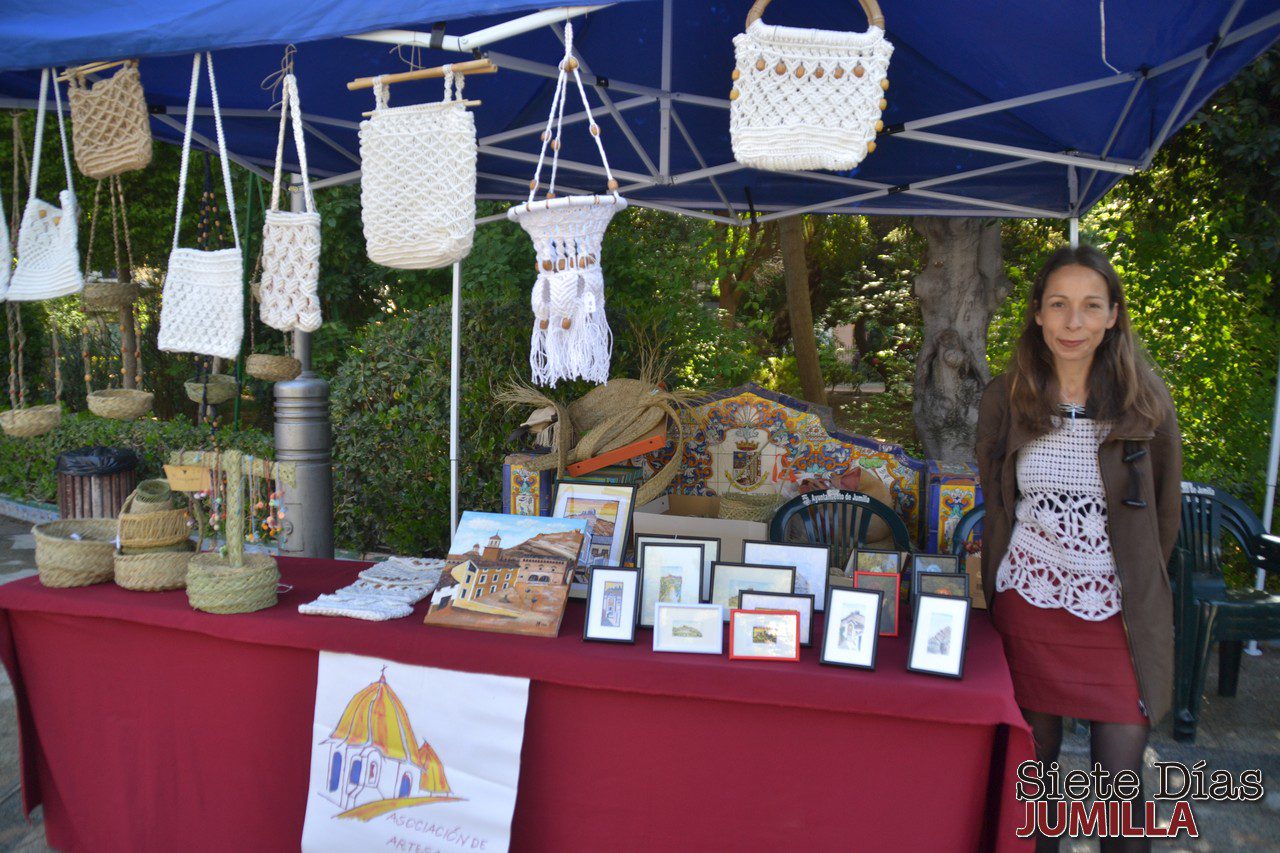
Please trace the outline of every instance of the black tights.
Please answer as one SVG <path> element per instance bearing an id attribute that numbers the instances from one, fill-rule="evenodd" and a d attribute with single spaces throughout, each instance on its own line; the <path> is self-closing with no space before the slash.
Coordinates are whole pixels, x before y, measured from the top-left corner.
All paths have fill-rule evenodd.
<path id="1" fill-rule="evenodd" d="M 1122 770 L 1132 770 L 1142 777 L 1143 757 L 1150 728 L 1145 724 L 1132 724 L 1091 722 L 1091 762 L 1100 764 L 1104 770 L 1113 775 Z M 1044 766 L 1058 760 L 1063 734 L 1063 720 L 1061 716 L 1024 710 L 1023 715 L 1032 727 L 1037 759 Z M 1149 850 L 1149 840 L 1140 838 L 1102 838 L 1100 842 L 1100 850 L 1121 853 Z M 1058 850 L 1058 839 L 1037 836 L 1037 853 Z M 1142 810 L 1134 812 L 1134 824 L 1144 819 Z M 1141 803 L 1143 796 L 1141 790 L 1136 800 Z"/>

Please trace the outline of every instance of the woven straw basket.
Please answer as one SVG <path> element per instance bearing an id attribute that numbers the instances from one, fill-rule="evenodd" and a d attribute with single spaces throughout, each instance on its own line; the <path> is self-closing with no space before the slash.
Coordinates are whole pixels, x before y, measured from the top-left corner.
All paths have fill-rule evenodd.
<path id="1" fill-rule="evenodd" d="M 124 588 L 139 591 L 160 591 L 184 588 L 189 564 L 196 543 L 187 541 L 174 546 L 152 549 L 142 553 L 128 553 L 116 552 L 114 556 L 114 574 L 116 584 Z"/>
<path id="2" fill-rule="evenodd" d="M 95 281 L 87 281 L 82 292 L 82 308 L 87 313 L 110 313 L 129 306 L 136 301 L 139 293 L 138 285 L 131 282 L 123 282 L 116 279 L 103 279 Z"/>
<path id="3" fill-rule="evenodd" d="M 193 380 L 183 383 L 189 399 L 193 402 L 199 403 L 206 402 L 211 405 L 218 405 L 226 403 L 234 399 L 238 392 L 238 385 L 234 377 L 223 374 L 211 374 L 206 383 Z"/>
<path id="4" fill-rule="evenodd" d="M 124 500 L 118 519 L 120 547 L 129 549 L 166 547 L 177 545 L 189 539 L 190 531 L 186 509 L 150 509 L 150 511 L 138 512 L 134 506 L 135 491 Z"/>
<path id="5" fill-rule="evenodd" d="M 272 382 L 287 381 L 295 378 L 301 373 L 301 365 L 300 361 L 290 356 L 255 353 L 248 355 L 245 364 L 245 372 L 252 377 L 265 381 Z"/>
<path id="6" fill-rule="evenodd" d="M 60 424 L 62 411 L 59 403 L 10 410 L 0 413 L 0 426 L 6 435 L 13 438 L 25 438 L 41 436 L 51 431 Z"/>
<path id="7" fill-rule="evenodd" d="M 787 499 L 779 494 L 749 494 L 729 493 L 720 496 L 720 505 L 719 518 L 725 519 L 769 522 L 778 508 Z"/>
<path id="8" fill-rule="evenodd" d="M 144 480 L 139 483 L 132 496 L 131 512 L 138 514 L 175 509 L 175 496 L 166 480 L 162 478 Z M 176 497 L 181 498 L 181 494 Z"/>
<path id="9" fill-rule="evenodd" d="M 277 602 L 277 585 L 280 577 L 275 558 L 268 555 L 252 553 L 243 555 L 244 566 L 232 567 L 214 551 L 192 555 L 188 563 L 186 582 L 188 601 L 194 609 L 217 614 L 248 613 L 274 606 Z"/>
<path id="10" fill-rule="evenodd" d="M 33 533 L 36 543 L 36 563 L 41 584 L 51 587 L 75 587 L 105 582 L 112 580 L 114 569 L 113 560 L 117 527 L 115 519 L 66 519 L 33 526 Z"/>
<path id="11" fill-rule="evenodd" d="M 117 420 L 133 420 L 147 415 L 151 410 L 154 397 L 153 393 L 134 389 L 107 389 L 90 392 L 87 399 L 88 408 L 94 414 L 100 417 Z"/>

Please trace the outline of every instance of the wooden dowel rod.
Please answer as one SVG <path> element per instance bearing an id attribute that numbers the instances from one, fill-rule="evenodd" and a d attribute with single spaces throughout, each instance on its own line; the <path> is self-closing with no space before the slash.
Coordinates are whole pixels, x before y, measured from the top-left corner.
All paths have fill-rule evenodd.
<path id="1" fill-rule="evenodd" d="M 56 78 L 57 82 L 64 82 L 89 74 L 132 63 L 136 64 L 136 60 L 127 59 L 113 61 L 97 62 L 75 67 L 70 67 L 65 70 L 64 74 Z"/>
<path id="2" fill-rule="evenodd" d="M 435 67 L 384 75 L 380 75 L 383 83 L 390 84 L 422 79 L 440 78 L 444 77 L 444 66 Z M 454 74 L 494 73 L 499 69 L 487 59 L 477 59 L 453 64 L 452 69 Z M 371 76 L 356 79 L 347 84 L 348 91 L 373 87 L 379 77 Z"/>

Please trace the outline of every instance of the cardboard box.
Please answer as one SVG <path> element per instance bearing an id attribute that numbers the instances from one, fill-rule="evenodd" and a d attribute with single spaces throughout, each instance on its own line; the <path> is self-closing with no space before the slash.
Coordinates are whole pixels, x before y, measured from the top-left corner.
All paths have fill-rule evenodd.
<path id="1" fill-rule="evenodd" d="M 719 518 L 719 497 L 674 494 L 664 496 L 637 508 L 633 522 L 634 533 L 715 537 L 721 539 L 720 560 L 730 562 L 742 562 L 744 540 L 768 540 L 768 524 L 757 522 Z"/>
<path id="2" fill-rule="evenodd" d="M 970 596 L 973 608 L 978 609 L 988 609 L 982 584 L 981 563 L 981 553 L 968 554 L 965 560 L 965 570 L 968 576 Z"/>

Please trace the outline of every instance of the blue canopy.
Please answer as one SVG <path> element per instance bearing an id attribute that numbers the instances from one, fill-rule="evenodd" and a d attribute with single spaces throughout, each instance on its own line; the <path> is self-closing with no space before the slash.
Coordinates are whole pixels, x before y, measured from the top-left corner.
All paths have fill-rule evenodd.
<path id="1" fill-rule="evenodd" d="M 768 217 L 802 211 L 1071 217 L 1086 211 L 1123 174 L 1149 165 L 1156 149 L 1218 89 L 1280 35 L 1280 0 L 1062 0 L 1056 3 L 883 0 L 887 34 L 894 45 L 884 132 L 876 149 L 855 172 L 778 174 L 740 168 L 729 150 L 728 109 L 733 36 L 742 30 L 748 0 L 626 0 L 574 18 L 575 40 L 612 164 L 631 202 L 719 219 L 753 211 Z M 370 90 L 348 92 L 344 83 L 357 77 L 405 70 L 408 58 L 424 65 L 466 60 L 476 46 L 504 70 L 468 79 L 466 95 L 484 101 L 477 110 L 482 197 L 518 199 L 525 195 L 550 101 L 565 14 L 526 22 L 534 28 L 491 42 L 464 36 L 521 17 L 546 4 L 507 0 L 271 0 L 169 0 L 150 3 L 122 0 L 67 0 L 8 9 L 0 19 L 0 106 L 32 106 L 41 66 L 137 56 L 158 139 L 180 141 L 193 49 L 213 50 L 229 146 L 240 163 L 269 173 L 276 142 L 275 95 L 260 84 L 279 67 L 284 45 L 293 43 L 313 179 L 326 186 L 359 178 L 358 122 L 374 101 Z M 765 12 L 768 23 L 864 30 L 866 19 L 852 0 L 778 0 Z M 566 129 L 561 178 L 569 190 L 600 191 L 604 182 L 591 140 L 581 124 Z M 440 99 L 440 80 L 392 86 L 392 104 Z M 201 87 L 196 131 L 207 140 L 213 136 L 207 87 Z M 426 46 L 438 21 L 446 21 L 437 50 Z M 423 44 L 395 52 L 394 42 Z"/>

